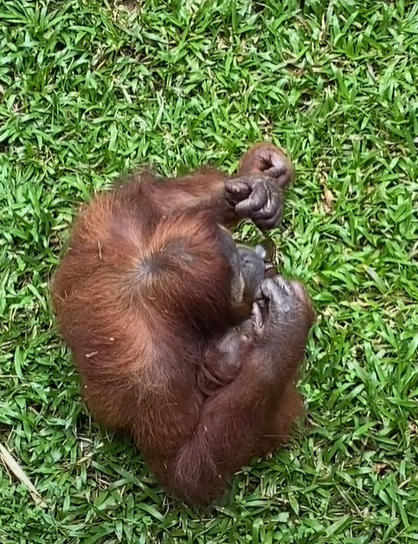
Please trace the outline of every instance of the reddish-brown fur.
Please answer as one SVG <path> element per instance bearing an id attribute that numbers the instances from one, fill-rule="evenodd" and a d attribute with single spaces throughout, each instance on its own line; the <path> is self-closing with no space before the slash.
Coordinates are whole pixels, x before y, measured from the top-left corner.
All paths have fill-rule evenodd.
<path id="1" fill-rule="evenodd" d="M 94 417 L 109 428 L 130 433 L 163 484 L 176 495 L 191 503 L 208 503 L 221 492 L 227 478 L 257 455 L 262 455 L 278 447 L 287 439 L 293 422 L 304 406 L 293 384 L 304 350 L 311 319 L 308 301 L 294 295 L 289 318 L 274 314 L 258 340 L 252 333 L 242 341 L 236 355 L 238 365 L 232 376 L 222 382 L 222 375 L 210 392 L 203 386 L 204 374 L 215 375 L 217 370 L 210 368 L 218 342 L 236 324 L 231 299 L 231 267 L 220 250 L 218 224 L 231 226 L 242 217 L 258 217 L 258 223 L 263 227 L 263 219 L 251 211 L 241 214 L 225 188 L 229 178 L 216 170 L 204 169 L 183 178 L 158 180 L 148 174 L 136 175 L 111 191 L 100 194 L 84 207 L 75 224 L 68 249 L 53 280 L 53 300 L 61 334 L 73 352 L 83 385 L 83 395 Z M 238 177 L 262 173 L 270 179 L 282 205 L 284 187 L 293 177 L 292 165 L 271 143 L 252 147 L 243 158 Z"/>

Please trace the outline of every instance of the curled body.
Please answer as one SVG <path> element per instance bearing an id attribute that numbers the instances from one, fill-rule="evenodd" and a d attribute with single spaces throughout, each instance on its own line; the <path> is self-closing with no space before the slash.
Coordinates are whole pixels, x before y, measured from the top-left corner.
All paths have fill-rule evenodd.
<path id="1" fill-rule="evenodd" d="M 263 229 L 274 228 L 281 219 L 285 188 L 293 178 L 293 167 L 284 153 L 271 144 L 263 143 L 252 147 L 243 157 L 237 175 L 229 177 L 214 169 L 205 168 L 181 178 L 159 179 L 150 174 L 135 174 L 109 191 L 101 193 L 83 208 L 75 222 L 68 247 L 53 278 L 52 295 L 60 333 L 71 350 L 82 381 L 83 396 L 94 418 L 109 429 L 130 434 L 161 482 L 169 492 L 191 504 L 206 505 L 221 494 L 229 477 L 254 457 L 266 454 L 286 441 L 293 422 L 301 412 L 303 403 L 294 386 L 298 368 L 303 359 L 308 332 L 313 322 L 313 314 L 309 298 L 301 284 L 276 276 L 264 278 L 263 253 L 236 245 L 228 229 L 246 217 Z"/>

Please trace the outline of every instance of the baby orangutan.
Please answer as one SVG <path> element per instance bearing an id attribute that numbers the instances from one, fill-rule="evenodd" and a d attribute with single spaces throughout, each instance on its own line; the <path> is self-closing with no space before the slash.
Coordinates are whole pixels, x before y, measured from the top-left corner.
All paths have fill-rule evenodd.
<path id="1" fill-rule="evenodd" d="M 281 220 L 285 189 L 294 176 L 293 167 L 282 151 L 267 142 L 252 147 L 243 157 L 237 175 L 230 177 L 209 167 L 177 179 L 158 179 L 150 174 L 133 174 L 126 182 L 96 196 L 81 212 L 75 223 L 68 248 L 55 275 L 53 283 L 53 302 L 61 334 L 72 351 L 83 385 L 83 396 L 94 417 L 109 428 L 130 434 L 163 485 L 173 494 L 191 504 L 200 505 L 209 503 L 221 494 L 229 477 L 254 457 L 267 454 L 285 442 L 304 405 L 294 386 L 298 368 L 304 357 L 307 337 L 314 319 L 310 301 L 302 285 L 276 274 L 265 279 L 264 252 L 237 245 L 227 229 L 242 219 L 251 219 L 261 230 L 276 227 Z"/>

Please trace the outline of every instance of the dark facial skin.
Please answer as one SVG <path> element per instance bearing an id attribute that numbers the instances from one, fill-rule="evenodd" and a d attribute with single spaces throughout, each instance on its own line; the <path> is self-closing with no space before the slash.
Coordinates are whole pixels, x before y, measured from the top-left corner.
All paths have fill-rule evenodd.
<path id="1" fill-rule="evenodd" d="M 254 296 L 261 284 L 265 276 L 265 260 L 266 252 L 259 244 L 254 248 L 243 245 L 237 245 L 237 250 L 239 257 L 241 276 L 244 282 L 244 300 L 254 300 Z"/>
<path id="2" fill-rule="evenodd" d="M 240 306 L 242 303 L 248 307 L 248 314 L 255 297 L 255 295 L 266 275 L 266 271 L 270 266 L 268 262 L 271 258 L 272 247 L 264 247 L 260 244 L 254 247 L 243 244 L 236 244 L 230 232 L 220 227 L 221 235 L 221 250 L 227 258 L 231 265 L 233 272 L 232 288 L 233 298 L 236 305 Z"/>

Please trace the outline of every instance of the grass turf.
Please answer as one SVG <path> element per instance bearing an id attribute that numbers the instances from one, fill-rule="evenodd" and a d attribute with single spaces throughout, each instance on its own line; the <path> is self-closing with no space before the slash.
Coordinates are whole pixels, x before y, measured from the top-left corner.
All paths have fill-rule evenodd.
<path id="1" fill-rule="evenodd" d="M 0 340 L 0 440 L 31 478 L 48 507 L 37 506 L 24 486 L 2 466 L 0 470 L 0 539 L 2 543 L 227 543 L 398 544 L 418 541 L 418 367 L 418 275 L 417 158 L 418 4 L 412 1 L 270 0 L 263 2 L 232 0 L 145 1 L 111 5 L 93 0 L 0 1 Z M 249 143 L 268 137 L 288 148 L 297 165 L 298 179 L 288 198 L 283 228 L 273 234 L 281 249 L 281 269 L 306 281 L 320 316 L 310 342 L 301 387 L 307 399 L 310 426 L 297 433 L 292 444 L 268 461 L 255 461 L 234 479 L 231 492 L 212 514 L 200 515 L 168 500 L 131 444 L 102 434 L 83 410 L 70 356 L 54 334 L 47 285 L 76 205 L 119 173 L 148 162 L 164 174 L 210 162 L 231 171 Z"/>

